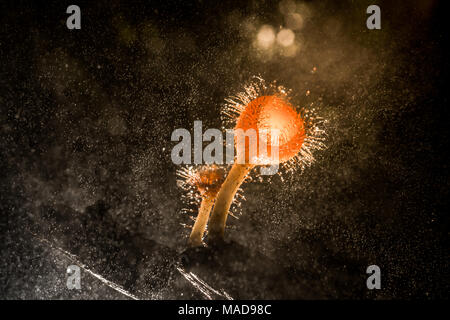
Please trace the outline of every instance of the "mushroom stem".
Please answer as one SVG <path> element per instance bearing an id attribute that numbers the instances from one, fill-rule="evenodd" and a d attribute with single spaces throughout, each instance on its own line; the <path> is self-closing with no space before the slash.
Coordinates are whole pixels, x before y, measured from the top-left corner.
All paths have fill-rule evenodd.
<path id="1" fill-rule="evenodd" d="M 237 191 L 247 175 L 255 165 L 251 164 L 240 164 L 234 163 L 217 196 L 213 210 L 210 219 L 208 229 L 208 240 L 212 243 L 222 241 L 224 237 L 225 227 L 229 209 Z"/>
<path id="2" fill-rule="evenodd" d="M 188 241 L 189 246 L 193 247 L 202 246 L 203 244 L 202 240 L 203 236 L 209 216 L 212 207 L 214 203 L 214 197 L 203 197 L 199 210 L 199 212 L 193 227 Z"/>

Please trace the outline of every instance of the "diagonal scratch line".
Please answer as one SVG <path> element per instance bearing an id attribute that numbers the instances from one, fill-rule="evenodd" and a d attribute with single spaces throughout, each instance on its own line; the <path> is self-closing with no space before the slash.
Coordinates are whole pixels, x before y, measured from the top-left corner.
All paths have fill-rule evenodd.
<path id="1" fill-rule="evenodd" d="M 74 263 L 88 273 L 99 280 L 106 285 L 116 291 L 130 298 L 135 300 L 139 300 L 138 298 L 124 289 L 119 285 L 90 270 L 87 266 L 79 261 L 75 255 L 65 250 L 54 245 L 46 239 L 41 238 L 35 234 L 30 231 L 27 231 L 31 234 L 39 241 L 47 245 L 51 248 L 58 251 L 64 255 L 68 258 Z"/>
<path id="2" fill-rule="evenodd" d="M 202 286 L 211 291 L 217 295 L 221 295 L 221 293 L 214 289 L 205 282 L 199 278 L 197 278 L 199 277 L 191 272 L 190 271 L 190 275 L 202 285 Z"/>
<path id="3" fill-rule="evenodd" d="M 216 295 L 224 297 L 229 300 L 233 300 L 233 298 L 227 293 L 222 288 L 223 294 L 214 289 L 192 272 L 187 273 L 183 268 L 177 267 L 177 270 L 196 288 L 204 295 L 210 300 L 212 300 L 211 294 L 216 294 Z"/>
<path id="4" fill-rule="evenodd" d="M 225 297 L 229 300 L 233 300 L 233 298 L 223 289 L 221 289 L 223 293 L 223 294 L 214 289 L 204 281 L 198 277 L 198 276 L 191 272 L 190 271 L 190 275 L 205 287 L 216 294 L 220 296 L 224 296 Z"/>
<path id="5" fill-rule="evenodd" d="M 208 289 L 203 287 L 203 286 L 193 279 L 191 275 L 184 270 L 184 269 L 177 267 L 177 269 L 188 281 L 204 295 L 207 299 L 212 300 L 211 293 Z"/>
<path id="6" fill-rule="evenodd" d="M 229 300 L 234 300 L 232 296 L 230 296 L 223 288 L 222 291 L 225 297 Z"/>

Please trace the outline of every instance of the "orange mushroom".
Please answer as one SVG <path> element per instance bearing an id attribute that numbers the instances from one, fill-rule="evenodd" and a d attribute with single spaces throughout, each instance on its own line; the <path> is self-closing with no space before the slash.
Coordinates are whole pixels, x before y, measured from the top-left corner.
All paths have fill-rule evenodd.
<path id="1" fill-rule="evenodd" d="M 267 94 L 267 88 L 263 81 L 259 78 L 261 86 L 257 87 L 247 88 L 246 92 L 238 95 L 239 101 L 228 100 L 229 104 L 225 112 L 228 116 L 237 113 L 236 123 L 234 129 L 241 129 L 245 131 L 249 129 L 255 130 L 257 146 L 256 157 L 251 157 L 249 153 L 250 147 L 249 140 L 242 144 L 234 143 L 238 154 L 245 154 L 245 161 L 239 163 L 235 161 L 217 196 L 208 227 L 208 241 L 217 242 L 223 239 L 228 212 L 234 198 L 235 194 L 246 177 L 253 168 L 265 162 L 261 161 L 260 144 L 264 143 L 267 149 L 267 154 L 271 154 L 271 148 L 278 148 L 278 163 L 282 163 L 297 160 L 302 164 L 310 164 L 314 159 L 311 153 L 311 149 L 319 149 L 323 147 L 323 131 L 317 127 L 318 118 L 312 117 L 306 112 L 297 110 L 289 101 L 284 89 L 277 87 L 278 91 L 272 94 Z M 261 140 L 260 132 L 271 132 L 271 130 L 278 132 L 278 141 L 269 138 L 265 141 Z"/>
<path id="2" fill-rule="evenodd" d="M 179 180 L 183 188 L 194 192 L 201 197 L 201 202 L 199 207 L 198 214 L 191 232 L 188 242 L 189 246 L 202 246 L 203 242 L 202 241 L 211 209 L 214 203 L 215 198 L 225 178 L 225 170 L 222 168 L 215 165 L 206 165 L 196 169 L 185 169 L 178 171 L 178 175 L 183 179 Z"/>

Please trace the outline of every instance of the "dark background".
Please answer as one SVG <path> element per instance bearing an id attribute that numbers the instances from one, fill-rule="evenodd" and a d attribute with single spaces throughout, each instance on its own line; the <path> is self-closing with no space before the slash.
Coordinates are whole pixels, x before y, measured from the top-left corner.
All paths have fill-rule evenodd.
<path id="1" fill-rule="evenodd" d="M 297 7 L 304 18 L 303 28 L 295 32 L 298 52 L 289 57 L 278 47 L 269 54 L 253 45 L 259 28 L 267 23 L 277 30 L 286 23 L 278 2 L 258 1 L 143 2 L 145 1 L 80 1 L 82 30 L 66 29 L 66 1 L 7 1 L 0 4 L 0 198 L 1 224 L 0 297 L 9 299 L 26 298 L 124 298 L 88 274 L 83 274 L 83 289 L 76 292 L 65 289 L 65 269 L 71 260 L 55 248 L 63 248 L 102 275 L 117 282 L 143 298 L 196 298 L 195 292 L 182 296 L 186 286 L 174 275 L 173 262 L 184 249 L 189 231 L 181 224 L 192 224 L 187 214 L 180 213 L 186 205 L 176 184 L 176 169 L 170 159 L 172 131 L 177 128 L 192 128 L 194 120 L 202 120 L 205 128 L 222 128 L 220 113 L 225 98 L 240 91 L 255 74 L 293 89 L 300 105 L 314 103 L 317 113 L 327 120 L 327 149 L 317 153 L 317 162 L 305 170 L 245 184 L 240 220 L 231 220 L 227 238 L 250 251 L 258 252 L 284 270 L 309 281 L 323 298 L 448 298 L 448 160 L 444 155 L 448 132 L 447 52 L 443 46 L 448 41 L 443 5 L 438 1 L 302 1 Z M 374 263 L 382 270 L 382 291 L 368 291 L 365 285 L 365 268 Z M 379 4 L 382 15 L 382 30 L 368 30 L 365 25 L 367 5 Z M 280 290 L 276 298 L 303 297 L 301 289 Z M 239 279 L 243 292 L 247 286 L 245 265 Z M 245 298 L 260 298 L 266 295 L 241 295 Z"/>

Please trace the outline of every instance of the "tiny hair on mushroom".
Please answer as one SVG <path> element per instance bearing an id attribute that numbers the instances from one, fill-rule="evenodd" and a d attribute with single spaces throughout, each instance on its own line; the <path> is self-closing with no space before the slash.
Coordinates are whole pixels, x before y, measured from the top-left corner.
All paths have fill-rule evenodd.
<path id="1" fill-rule="evenodd" d="M 217 195 L 208 226 L 208 241 L 212 243 L 223 241 L 228 213 L 236 193 L 243 181 L 254 167 L 268 164 L 266 154 L 272 154 L 271 149 L 278 149 L 278 156 L 276 162 L 280 164 L 297 162 L 302 167 L 309 165 L 315 160 L 312 151 L 324 148 L 324 131 L 321 127 L 323 119 L 316 117 L 312 111 L 296 107 L 291 103 L 288 90 L 274 84 L 267 85 L 263 79 L 258 78 L 246 87 L 244 91 L 228 99 L 223 112 L 228 119 L 234 120 L 234 132 L 240 131 L 254 130 L 256 139 L 256 152 L 250 153 L 251 147 L 249 139 L 242 143 L 238 143 L 235 135 L 235 145 L 237 156 L 241 155 L 241 161 L 235 161 L 230 170 Z M 277 140 L 269 135 L 261 135 L 262 132 L 277 132 Z M 267 148 L 266 153 L 262 154 L 260 144 Z M 273 163 L 274 159 L 270 158 L 269 163 Z"/>

